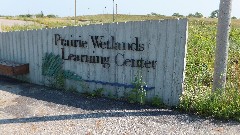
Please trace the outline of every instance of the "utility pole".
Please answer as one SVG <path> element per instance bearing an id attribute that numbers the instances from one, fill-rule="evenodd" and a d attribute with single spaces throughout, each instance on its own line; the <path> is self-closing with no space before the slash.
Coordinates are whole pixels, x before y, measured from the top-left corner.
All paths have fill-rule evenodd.
<path id="1" fill-rule="evenodd" d="M 117 16 L 118 12 L 117 14 L 118 9 L 118 5 L 116 3 L 116 15 L 115 19 L 117 22 Z"/>
<path id="2" fill-rule="evenodd" d="M 76 24 L 76 0 L 75 1 L 75 26 Z"/>
<path id="3" fill-rule="evenodd" d="M 114 14 L 114 8 L 115 4 L 114 6 L 114 0 L 113 1 L 113 23 L 115 21 Z"/>
<path id="4" fill-rule="evenodd" d="M 231 19 L 232 1 L 233 0 L 220 0 L 220 1 L 218 20 L 217 40 L 217 41 L 215 53 L 214 75 L 213 80 L 213 91 L 220 89 L 221 90 L 225 89 L 226 82 L 227 66 L 228 56 L 229 40 L 229 36 Z"/>

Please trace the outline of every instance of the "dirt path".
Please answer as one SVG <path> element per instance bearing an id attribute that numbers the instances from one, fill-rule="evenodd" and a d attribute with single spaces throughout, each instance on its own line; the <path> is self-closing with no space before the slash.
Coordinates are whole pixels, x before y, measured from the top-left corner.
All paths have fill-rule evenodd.
<path id="1" fill-rule="evenodd" d="M 4 25 L 8 26 L 19 25 L 25 25 L 34 24 L 34 22 L 28 21 L 14 20 L 10 20 L 2 18 L 0 18 L 0 32 L 2 32 L 1 26 Z"/>

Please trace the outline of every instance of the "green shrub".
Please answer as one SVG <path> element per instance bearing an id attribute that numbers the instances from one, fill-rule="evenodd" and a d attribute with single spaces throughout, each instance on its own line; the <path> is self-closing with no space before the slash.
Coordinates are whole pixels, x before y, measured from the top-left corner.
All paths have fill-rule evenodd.
<path id="1" fill-rule="evenodd" d="M 183 110 L 189 112 L 193 112 L 199 115 L 206 116 L 211 116 L 216 118 L 225 119 L 232 119 L 239 120 L 240 122 L 240 94 L 238 90 L 230 89 L 224 90 L 226 91 L 219 90 L 212 93 L 210 89 L 206 89 L 208 90 L 202 91 L 200 90 L 194 93 L 192 92 L 185 92 L 181 98 L 181 103 L 179 107 Z"/>
<path id="2" fill-rule="evenodd" d="M 58 16 L 51 14 L 47 15 L 48 18 L 56 18 Z"/>
<path id="3" fill-rule="evenodd" d="M 157 96 L 154 96 L 151 100 L 151 105 L 161 108 L 165 106 L 162 100 L 162 99 Z"/>
<path id="4" fill-rule="evenodd" d="M 103 95 L 104 88 L 103 90 L 103 88 L 99 88 L 95 90 L 94 90 L 92 94 L 90 95 L 93 97 L 102 97 Z"/>

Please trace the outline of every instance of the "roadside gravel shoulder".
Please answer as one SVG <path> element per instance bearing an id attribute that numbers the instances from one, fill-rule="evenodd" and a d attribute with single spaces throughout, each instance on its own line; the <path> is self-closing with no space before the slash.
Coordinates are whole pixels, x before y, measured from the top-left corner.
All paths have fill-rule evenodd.
<path id="1" fill-rule="evenodd" d="M 120 101 L 111 100 L 104 98 L 87 98 L 83 96 L 77 96 L 73 94 L 57 91 L 46 87 L 20 82 L 15 80 L 0 76 L 0 135 L 25 134 L 57 134 L 55 135 L 64 134 L 80 134 L 78 135 L 87 134 L 130 134 L 199 134 L 240 134 L 240 126 L 238 122 L 231 121 L 225 122 L 217 120 L 200 118 L 199 116 L 184 114 L 173 110 L 165 109 L 159 109 L 147 106 L 139 106 Z"/>

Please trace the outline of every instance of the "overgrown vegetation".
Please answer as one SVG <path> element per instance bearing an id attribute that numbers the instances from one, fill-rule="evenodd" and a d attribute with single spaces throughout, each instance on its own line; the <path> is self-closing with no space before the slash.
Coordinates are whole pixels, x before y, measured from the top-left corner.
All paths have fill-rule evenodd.
<path id="1" fill-rule="evenodd" d="M 214 66 L 214 59 L 216 40 L 216 32 L 217 26 L 216 22 L 192 21 L 189 25 L 189 32 L 188 49 L 187 62 L 185 84 L 185 89 L 184 93 L 181 98 L 180 109 L 189 112 L 193 112 L 200 115 L 206 116 L 210 116 L 223 119 L 231 119 L 240 120 L 240 84 L 240 73 L 239 69 L 240 51 L 240 28 L 237 26 L 233 26 L 231 31 L 230 38 L 230 45 L 228 66 L 227 81 L 227 85 L 225 91 L 220 90 L 216 92 L 212 92 L 212 85 Z"/>

